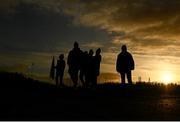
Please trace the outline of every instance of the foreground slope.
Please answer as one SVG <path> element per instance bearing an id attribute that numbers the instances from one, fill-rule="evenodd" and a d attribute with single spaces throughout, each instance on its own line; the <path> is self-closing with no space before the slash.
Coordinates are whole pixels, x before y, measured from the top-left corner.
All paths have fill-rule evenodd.
<path id="1" fill-rule="evenodd" d="M 157 85 L 140 83 L 135 85 L 129 86 L 128 85 L 124 86 L 117 84 L 106 84 L 98 85 L 96 89 L 75 88 L 77 89 L 67 87 L 61 88 L 56 88 L 55 86 L 48 84 L 39 82 L 29 78 L 27 78 L 22 75 L 14 73 L 0 73 L 0 94 L 1 98 L 0 105 L 0 120 L 180 120 L 180 91 L 179 86 L 171 85 L 173 86 L 165 86 L 158 84 Z"/>

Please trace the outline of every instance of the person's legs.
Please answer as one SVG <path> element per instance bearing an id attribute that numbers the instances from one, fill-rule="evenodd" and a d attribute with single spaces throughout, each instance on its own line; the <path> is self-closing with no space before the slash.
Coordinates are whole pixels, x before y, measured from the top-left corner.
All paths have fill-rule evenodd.
<path id="1" fill-rule="evenodd" d="M 82 84 L 84 86 L 85 81 L 84 80 L 84 75 L 85 75 L 83 70 L 80 70 L 80 74 L 79 77 Z"/>
<path id="2" fill-rule="evenodd" d="M 78 70 L 74 70 L 73 76 L 73 80 L 72 78 L 74 85 L 74 87 L 76 87 L 78 82 Z"/>
<path id="3" fill-rule="evenodd" d="M 61 73 L 60 76 L 60 86 L 64 85 L 63 84 L 63 77 L 64 73 Z"/>
<path id="4" fill-rule="evenodd" d="M 121 72 L 120 75 L 121 73 L 121 83 L 124 84 L 125 84 L 125 72 Z"/>
<path id="5" fill-rule="evenodd" d="M 58 75 L 56 73 L 56 86 L 58 86 Z"/>
<path id="6" fill-rule="evenodd" d="M 131 71 L 128 71 L 127 74 L 128 83 L 131 84 L 132 84 L 132 80 Z"/>
<path id="7" fill-rule="evenodd" d="M 74 69 L 70 69 L 69 72 L 71 79 L 73 82 L 73 86 L 76 87 L 77 86 L 78 76 L 78 71 L 77 71 Z"/>
<path id="8" fill-rule="evenodd" d="M 89 80 L 88 78 L 89 82 L 89 86 L 91 87 L 94 87 L 95 85 L 95 77 L 93 73 L 91 72 L 89 75 Z"/>

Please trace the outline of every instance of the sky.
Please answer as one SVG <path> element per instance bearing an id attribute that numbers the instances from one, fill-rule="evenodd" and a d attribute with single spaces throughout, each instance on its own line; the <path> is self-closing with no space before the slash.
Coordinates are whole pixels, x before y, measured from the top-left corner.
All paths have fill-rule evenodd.
<path id="1" fill-rule="evenodd" d="M 65 58 L 67 58 L 68 53 L 73 47 L 74 40 L 75 41 L 79 42 L 80 47 L 83 51 L 91 49 L 95 50 L 100 47 L 102 49 L 101 76 L 107 76 L 102 74 L 109 74 L 107 79 L 112 77 L 111 81 L 119 81 L 115 67 L 117 56 L 120 53 L 122 44 L 127 44 L 128 50 L 132 55 L 135 61 L 135 69 L 133 72 L 133 81 L 137 81 L 139 76 L 144 81 L 148 81 L 149 77 L 151 81 L 168 82 L 178 83 L 180 80 L 179 72 L 180 72 L 180 6 L 180 0 L 0 0 L 0 71 L 13 71 L 28 74 L 32 72 L 38 76 L 49 76 L 49 70 L 53 55 L 57 59 L 58 55 L 62 53 L 65 54 Z M 70 77 L 66 72 L 65 77 Z M 33 62 L 34 66 L 30 66 Z"/>

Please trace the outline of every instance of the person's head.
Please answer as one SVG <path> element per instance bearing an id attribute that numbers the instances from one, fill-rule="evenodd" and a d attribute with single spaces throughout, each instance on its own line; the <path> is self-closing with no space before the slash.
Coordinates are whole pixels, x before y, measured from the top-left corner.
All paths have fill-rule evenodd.
<path id="1" fill-rule="evenodd" d="M 84 51 L 84 54 L 87 55 L 88 55 L 88 51 Z"/>
<path id="2" fill-rule="evenodd" d="M 123 51 L 121 52 L 126 52 L 127 50 L 127 49 L 126 45 L 122 45 L 121 50 Z"/>
<path id="3" fill-rule="evenodd" d="M 96 51 L 96 55 L 99 55 L 101 53 L 101 49 L 99 47 Z"/>
<path id="4" fill-rule="evenodd" d="M 92 49 L 90 49 L 89 54 L 91 56 L 93 56 L 94 53 Z"/>
<path id="5" fill-rule="evenodd" d="M 63 60 L 64 58 L 64 54 L 60 54 L 59 57 L 60 60 Z"/>
<path id="6" fill-rule="evenodd" d="M 74 42 L 74 48 L 79 48 L 79 46 L 78 42 Z"/>

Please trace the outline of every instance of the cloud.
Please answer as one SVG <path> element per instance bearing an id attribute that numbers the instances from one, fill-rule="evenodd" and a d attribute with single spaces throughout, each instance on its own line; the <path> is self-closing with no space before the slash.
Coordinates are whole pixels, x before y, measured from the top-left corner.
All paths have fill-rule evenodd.
<path id="1" fill-rule="evenodd" d="M 179 27 L 180 27 L 179 21 L 180 19 L 180 0 L 171 0 L 173 1 L 165 0 L 161 1 L 153 0 L 149 1 L 149 0 L 107 0 L 100 1 L 76 0 L 35 0 L 37 1 L 29 0 L 6 0 L 1 1 L 0 8 L 3 9 L 7 8 L 11 9 L 23 2 L 30 4 L 38 4 L 40 7 L 55 11 L 56 12 L 62 12 L 67 15 L 74 17 L 74 23 L 90 27 L 96 27 L 107 30 L 109 32 L 121 32 L 132 33 L 136 36 L 159 35 L 165 36 L 166 35 L 170 35 L 173 37 L 180 33 Z"/>
<path id="2" fill-rule="evenodd" d="M 150 0 L 152 1 L 146 0 L 126 0 L 128 1 L 120 0 L 106 0 L 102 1 L 79 1 L 78 4 L 80 5 L 73 4 L 76 6 L 72 6 L 65 8 L 65 12 L 74 16 L 78 19 L 81 24 L 92 26 L 99 26 L 103 28 L 105 28 L 111 31 L 114 30 L 114 31 L 130 29 L 131 30 L 147 27 L 155 26 L 160 23 L 163 22 L 169 21 L 173 22 L 171 18 L 177 18 L 177 16 L 179 12 L 180 7 L 179 9 L 180 2 L 177 0 L 170 1 L 164 0 L 165 1 Z"/>
<path id="3" fill-rule="evenodd" d="M 115 72 L 115 65 L 116 58 L 122 44 L 127 44 L 129 50 L 133 55 L 137 63 L 139 70 L 147 70 L 156 69 L 156 66 L 152 67 L 143 62 L 151 63 L 152 61 L 155 64 L 160 61 L 179 65 L 178 59 L 179 60 L 180 53 L 180 22 L 180 0 L 102 0 L 55 0 L 0 0 L 0 13 L 11 13 L 10 15 L 20 14 L 20 19 L 15 20 L 17 26 L 11 26 L 11 22 L 6 24 L 1 24 L 1 26 L 8 26 L 6 30 L 1 34 L 2 40 L 12 40 L 16 42 L 11 45 L 7 45 L 3 42 L 0 42 L 8 49 L 14 46 L 19 46 L 28 50 L 28 47 L 24 47 L 24 44 L 29 45 L 34 44 L 29 50 L 34 50 L 38 52 L 39 50 L 46 49 L 53 43 L 57 46 L 58 49 L 62 47 L 68 48 L 72 48 L 73 43 L 69 47 L 70 41 L 68 40 L 78 40 L 83 48 L 93 48 L 102 47 L 103 49 L 102 55 L 103 59 L 102 63 L 103 67 L 103 71 L 110 71 Z M 29 15 L 24 12 L 21 13 L 19 7 L 25 4 L 35 6 L 35 15 L 30 13 Z M 92 28 L 105 31 L 110 38 L 103 36 L 106 34 L 92 34 L 83 28 L 93 29 Z M 22 30 L 24 33 L 24 27 L 27 29 L 21 38 L 15 40 L 14 35 L 21 35 Z M 73 28 L 68 26 L 71 22 L 78 28 Z M 63 15 L 63 17 L 70 17 L 64 20 L 58 15 Z M 11 29 L 11 36 L 7 35 Z M 28 43 L 23 43 L 24 39 L 28 41 Z M 34 37 L 28 34 L 33 32 Z M 30 21 L 26 21 L 28 17 L 31 18 Z M 50 22 L 51 26 L 46 28 L 46 27 Z M 95 42 L 91 40 L 104 40 Z M 71 20 L 67 24 L 66 20 Z M 83 43 L 85 39 L 88 43 Z M 25 21 L 19 21 L 23 18 Z M 52 42 L 47 40 L 56 40 Z M 39 15 L 36 10 L 40 11 Z M 64 30 L 67 26 L 68 30 Z M 96 35 L 102 35 L 98 37 L 98 39 Z M 47 32 L 44 30 L 51 30 Z M 39 48 L 38 48 L 40 44 L 42 46 Z M 32 44 L 31 40 L 34 40 Z M 50 48 L 48 51 L 52 51 Z M 60 32 L 62 35 L 59 36 Z M 66 27 L 62 25 L 67 25 Z M 23 23 L 28 22 L 30 23 Z M 37 26 L 42 25 L 44 26 Z"/>
<path id="4" fill-rule="evenodd" d="M 97 41 L 96 42 L 86 43 L 87 44 L 82 44 L 83 47 L 90 48 L 99 48 L 103 47 L 103 44 L 102 44 Z"/>
<path id="5" fill-rule="evenodd" d="M 180 35 L 179 37 L 180 29 L 180 0 L 170 0 L 172 1 L 166 0 L 160 1 L 154 0 L 148 1 L 150 0 L 115 0 L 91 1 L 77 0 L 69 2 L 62 1 L 62 5 L 61 9 L 62 9 L 64 13 L 74 18 L 74 24 L 81 25 L 88 27 L 95 27 L 101 30 L 106 30 L 112 38 L 111 41 L 112 45 L 108 45 L 107 50 L 105 51 L 111 51 L 108 48 L 113 47 L 114 52 L 119 52 L 119 47 L 123 44 L 127 44 L 129 48 L 133 53 L 141 55 L 161 55 L 178 56 L 180 51 L 174 51 L 170 53 L 169 49 L 173 47 L 178 50 L 180 46 Z"/>
<path id="6" fill-rule="evenodd" d="M 180 26 L 178 22 L 180 18 L 179 11 L 180 11 L 179 4 L 180 6 L 180 1 L 178 0 L 171 0 L 173 1 L 165 0 L 161 1 L 157 0 L 150 0 L 152 1 L 146 0 L 105 0 L 101 1 L 77 0 L 36 0 L 37 1 L 31 0 L 3 0 L 2 2 L 1 0 L 0 8 L 4 8 L 2 9 L 9 8 L 7 9 L 12 8 L 20 3 L 24 2 L 25 3 L 37 4 L 41 7 L 44 7 L 51 10 L 55 10 L 57 12 L 62 11 L 66 14 L 74 17 L 74 22 L 86 26 L 93 26 L 108 30 L 109 31 L 121 31 L 123 30 L 128 32 L 145 29 L 147 28 L 151 30 L 153 28 L 155 28 L 155 30 L 159 30 L 156 28 L 166 28 L 170 29 L 169 32 L 172 32 L 176 30 L 179 32 L 179 29 L 173 27 L 177 27 L 174 25 L 176 25 Z M 168 30 L 164 29 L 162 30 L 165 32 Z"/>
<path id="7" fill-rule="evenodd" d="M 1 10 L 6 9 L 6 10 L 15 6 L 19 3 L 19 0 L 1 0 L 0 3 L 0 8 Z"/>

